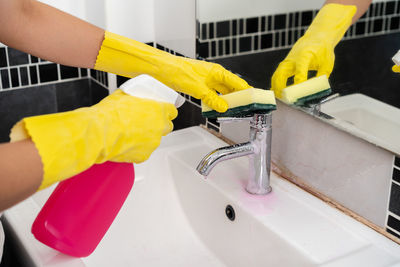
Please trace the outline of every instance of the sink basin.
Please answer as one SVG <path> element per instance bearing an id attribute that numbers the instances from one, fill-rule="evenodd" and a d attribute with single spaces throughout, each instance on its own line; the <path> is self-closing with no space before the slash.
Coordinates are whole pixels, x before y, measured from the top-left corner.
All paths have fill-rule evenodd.
<path id="1" fill-rule="evenodd" d="M 398 137 L 400 130 L 400 109 L 394 107 L 372 98 L 362 94 L 349 94 L 351 95 L 342 96 L 327 102 L 321 106 L 321 111 L 339 120 L 337 123 L 357 134 L 374 143 L 390 151 L 399 152 L 400 150 L 400 140 Z"/>
<path id="2" fill-rule="evenodd" d="M 94 253 L 86 258 L 73 258 L 57 252 L 35 240 L 30 231 L 32 222 L 54 187 L 44 190 L 5 212 L 5 221 L 20 245 L 26 263 L 32 266 L 247 266 L 386 266 L 390 264 L 400 263 L 400 246 L 364 225 L 337 210 L 273 173 L 271 175 L 272 192 L 265 196 L 257 196 L 248 194 L 245 189 L 247 174 L 247 158 L 240 158 L 220 163 L 214 168 L 206 180 L 195 171 L 195 167 L 204 155 L 216 148 L 227 144 L 200 127 L 192 127 L 174 132 L 163 139 L 162 144 L 145 163 L 135 165 L 136 179 L 132 190 L 116 219 Z M 235 214 L 233 222 L 226 214 L 226 208 L 230 204 Z"/>

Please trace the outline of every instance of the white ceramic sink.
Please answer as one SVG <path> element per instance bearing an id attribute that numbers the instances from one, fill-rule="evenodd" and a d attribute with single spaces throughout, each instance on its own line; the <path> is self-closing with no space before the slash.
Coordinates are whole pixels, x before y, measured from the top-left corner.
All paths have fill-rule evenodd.
<path id="1" fill-rule="evenodd" d="M 372 98 L 362 94 L 349 94 L 351 95 L 342 96 L 327 102 L 321 106 L 321 111 L 339 120 L 338 123 L 344 127 L 352 131 L 362 135 L 365 139 L 394 152 L 400 152 L 400 140 L 399 136 L 400 130 L 400 109 L 394 107 Z"/>
<path id="2" fill-rule="evenodd" d="M 87 258 L 78 259 L 63 255 L 36 241 L 30 232 L 30 227 L 40 208 L 54 187 L 38 193 L 31 198 L 5 212 L 5 218 L 25 252 L 26 262 L 36 266 L 222 266 L 385 266 L 400 262 L 400 246 L 272 173 L 271 182 L 273 190 L 268 196 L 259 196 L 249 195 L 245 190 L 247 174 L 247 158 L 243 158 L 222 162 L 213 169 L 207 180 L 196 172 L 195 168 L 202 157 L 211 150 L 227 144 L 199 127 L 193 127 L 175 132 L 164 138 L 160 147 L 146 163 L 135 165 L 136 179 L 133 189 L 118 216 L 95 252 Z M 225 214 L 226 205 L 231 205 L 235 211 L 235 221 L 229 220 Z"/>

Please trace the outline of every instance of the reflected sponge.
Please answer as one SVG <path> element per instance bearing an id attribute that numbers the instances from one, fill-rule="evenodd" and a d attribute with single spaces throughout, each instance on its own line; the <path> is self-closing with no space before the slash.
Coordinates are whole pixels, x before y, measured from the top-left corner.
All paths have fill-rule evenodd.
<path id="1" fill-rule="evenodd" d="M 202 102 L 202 115 L 207 118 L 226 117 L 246 117 L 251 116 L 255 114 L 263 114 L 268 113 L 276 109 L 276 105 L 275 96 L 273 91 L 255 88 L 251 88 L 239 91 L 219 96 L 228 102 L 229 107 L 227 111 L 223 113 L 220 113 L 212 109 L 208 106 Z"/>
<path id="2" fill-rule="evenodd" d="M 331 94 L 331 87 L 329 83 L 328 79 L 326 75 L 322 75 L 317 77 L 312 78 L 304 82 L 286 87 L 282 92 L 281 100 L 289 104 L 292 104 L 300 106 L 317 101 L 322 98 Z"/>

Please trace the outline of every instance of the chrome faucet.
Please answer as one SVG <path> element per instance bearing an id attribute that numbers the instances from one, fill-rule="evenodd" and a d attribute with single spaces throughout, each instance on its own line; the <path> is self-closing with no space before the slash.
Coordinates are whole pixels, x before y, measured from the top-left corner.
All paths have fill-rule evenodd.
<path id="1" fill-rule="evenodd" d="M 236 118 L 219 118 L 217 122 L 229 122 L 241 120 L 250 120 L 250 141 L 243 143 L 219 148 L 206 155 L 201 161 L 197 167 L 197 171 L 203 176 L 207 176 L 215 165 L 222 161 L 249 155 L 249 176 L 246 190 L 252 194 L 264 195 L 269 193 L 272 189 L 270 185 L 271 148 L 272 124 L 272 113 L 270 112 L 266 114 L 256 114 L 252 117 Z"/>
<path id="2" fill-rule="evenodd" d="M 321 112 L 321 105 L 325 103 L 335 99 L 341 95 L 339 93 L 335 93 L 324 98 L 320 99 L 316 102 L 309 103 L 304 106 L 302 106 L 300 107 L 308 113 L 315 116 L 327 116 L 327 118 L 333 118 L 328 115 Z"/>

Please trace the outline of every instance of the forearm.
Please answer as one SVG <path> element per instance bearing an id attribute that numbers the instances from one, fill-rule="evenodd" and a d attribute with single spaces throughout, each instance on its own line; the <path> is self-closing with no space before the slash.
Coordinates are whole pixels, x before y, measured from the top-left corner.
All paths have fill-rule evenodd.
<path id="1" fill-rule="evenodd" d="M 11 143 L 0 144 L 0 158 L 2 159 L 0 162 L 0 212 L 25 199 L 37 191 L 41 183 L 43 176 L 43 169 L 41 159 L 33 142 L 29 139 L 27 140 Z"/>
<path id="2" fill-rule="evenodd" d="M 352 24 L 356 22 L 368 9 L 372 1 L 373 0 L 326 0 L 325 3 L 325 5 L 331 3 L 341 4 L 346 5 L 354 5 L 357 7 L 357 11 L 352 20 Z"/>
<path id="3" fill-rule="evenodd" d="M 41 58 L 62 64 L 67 65 L 86 68 L 93 68 L 99 50 L 104 37 L 104 30 L 93 25 L 45 4 L 32 0 L 0 0 L 0 38 L 0 42 L 17 49 L 31 54 Z"/>

